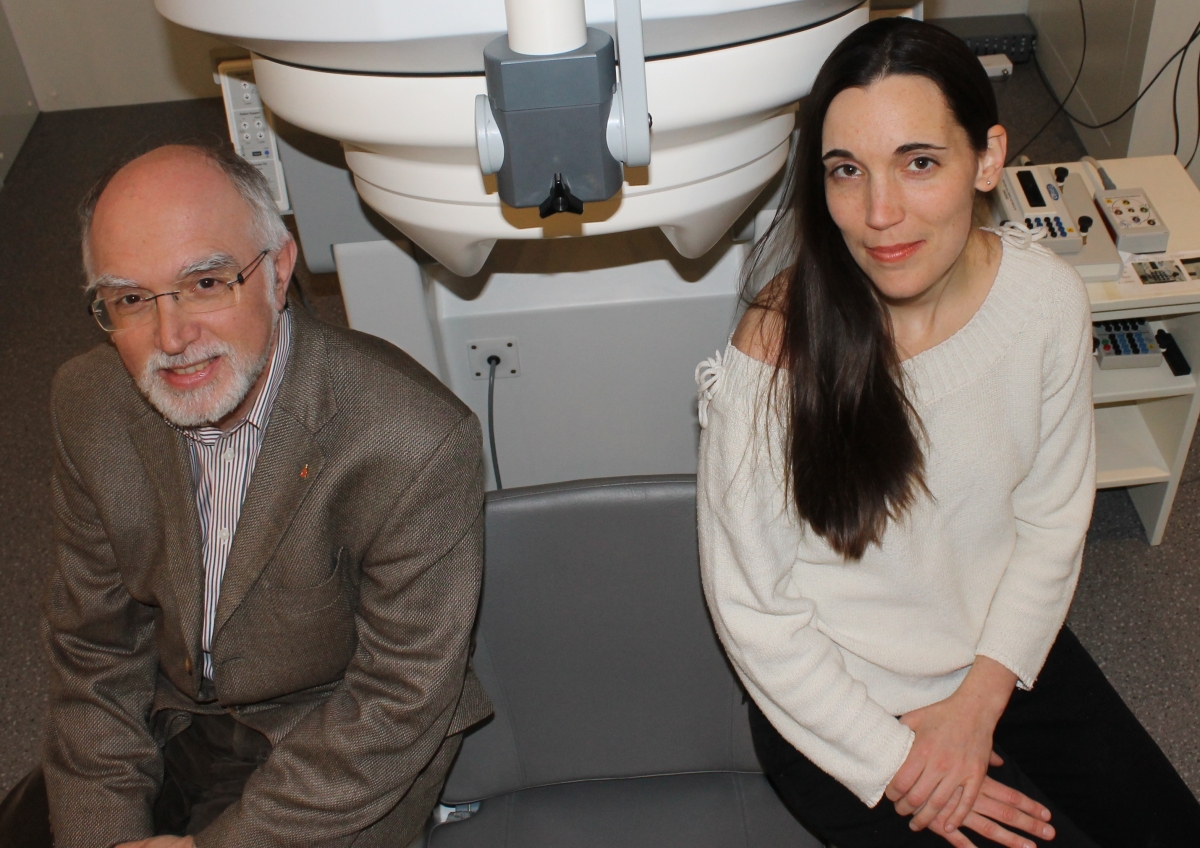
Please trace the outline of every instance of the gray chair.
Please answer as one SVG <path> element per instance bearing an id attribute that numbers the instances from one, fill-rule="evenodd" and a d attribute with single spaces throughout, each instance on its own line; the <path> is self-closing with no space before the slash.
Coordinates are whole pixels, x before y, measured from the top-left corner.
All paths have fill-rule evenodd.
<path id="1" fill-rule="evenodd" d="M 429 848 L 819 848 L 820 843 L 795 821 L 764 778 L 752 747 L 744 695 L 713 632 L 700 586 L 696 536 L 694 476 L 593 480 L 497 492 L 488 496 L 486 511 L 486 565 L 474 665 L 495 706 L 495 717 L 468 735 L 443 791 L 443 805 L 479 806 L 468 818 L 436 826 L 429 835 Z"/>

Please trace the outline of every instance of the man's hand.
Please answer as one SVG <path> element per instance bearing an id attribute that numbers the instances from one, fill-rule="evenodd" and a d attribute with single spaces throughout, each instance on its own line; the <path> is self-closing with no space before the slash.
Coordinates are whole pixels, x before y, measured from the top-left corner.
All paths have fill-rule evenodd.
<path id="1" fill-rule="evenodd" d="M 192 836 L 179 837 L 175 836 L 157 836 L 148 839 L 132 842 L 120 843 L 114 848 L 196 848 Z"/>
<path id="2" fill-rule="evenodd" d="M 992 758 L 992 734 L 1016 682 L 1016 676 L 1000 663 L 979 655 L 956 692 L 947 699 L 901 716 L 901 722 L 914 730 L 916 737 L 908 756 L 887 787 L 886 794 L 901 816 L 912 815 L 911 829 L 919 831 L 934 823 L 936 831 L 946 834 L 956 831 L 963 825 L 974 807 Z"/>

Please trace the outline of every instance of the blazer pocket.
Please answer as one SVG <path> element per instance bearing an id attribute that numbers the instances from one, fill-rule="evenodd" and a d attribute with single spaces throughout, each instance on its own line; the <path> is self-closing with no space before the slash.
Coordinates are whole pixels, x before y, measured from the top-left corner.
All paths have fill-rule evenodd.
<path id="1" fill-rule="evenodd" d="M 344 599 L 345 580 L 344 575 L 347 557 L 345 546 L 338 549 L 332 572 L 317 585 L 299 588 L 269 584 L 263 584 L 262 591 L 279 619 L 286 621 L 301 616 L 311 615 L 322 611 Z"/>

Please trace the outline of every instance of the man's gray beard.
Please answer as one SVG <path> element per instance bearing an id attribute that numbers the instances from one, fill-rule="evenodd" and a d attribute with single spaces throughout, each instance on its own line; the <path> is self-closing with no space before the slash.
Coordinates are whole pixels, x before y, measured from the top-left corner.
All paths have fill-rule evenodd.
<path id="1" fill-rule="evenodd" d="M 240 353 L 227 343 L 218 341 L 190 345 L 182 354 L 171 356 L 158 350 L 150 357 L 136 381 L 139 388 L 151 405 L 169 421 L 180 427 L 193 427 L 217 422 L 237 408 L 261 375 L 273 351 L 279 324 L 279 313 L 274 311 L 270 341 L 257 357 Z M 171 387 L 161 375 L 160 369 L 177 368 L 204 361 L 217 356 L 223 357 L 229 376 L 222 381 L 215 381 L 193 390 L 180 391 Z"/>

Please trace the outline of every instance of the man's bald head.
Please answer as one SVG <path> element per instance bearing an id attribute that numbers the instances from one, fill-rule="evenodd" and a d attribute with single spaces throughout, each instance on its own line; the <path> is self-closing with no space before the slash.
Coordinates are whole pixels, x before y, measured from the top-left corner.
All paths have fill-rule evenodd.
<path id="1" fill-rule="evenodd" d="M 201 217 L 206 208 L 226 210 L 227 214 L 243 217 L 252 237 L 264 249 L 275 251 L 289 240 L 290 236 L 277 209 L 269 184 L 259 171 L 240 157 L 225 148 L 190 145 L 164 145 L 134 158 L 106 174 L 89 193 L 81 206 L 82 250 L 88 290 L 94 287 L 98 271 L 93 264 L 93 238 L 105 233 L 95 233 L 97 213 L 102 216 L 101 231 L 116 227 L 144 227 L 149 223 L 159 223 L 161 215 L 173 212 L 182 218 Z"/>
<path id="2" fill-rule="evenodd" d="M 157 148 L 125 164 L 94 190 L 84 207 L 84 243 L 89 287 L 95 290 L 94 310 L 127 370 L 152 406 L 179 427 L 211 423 L 222 427 L 245 416 L 260 391 L 278 327 L 296 257 L 296 246 L 283 226 L 264 179 L 255 169 L 227 152 L 177 145 Z M 115 326 L 110 310 L 133 307 L 142 304 L 137 320 Z"/>

